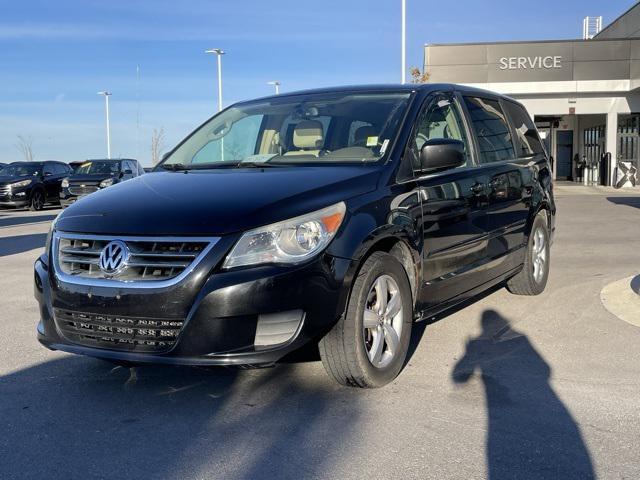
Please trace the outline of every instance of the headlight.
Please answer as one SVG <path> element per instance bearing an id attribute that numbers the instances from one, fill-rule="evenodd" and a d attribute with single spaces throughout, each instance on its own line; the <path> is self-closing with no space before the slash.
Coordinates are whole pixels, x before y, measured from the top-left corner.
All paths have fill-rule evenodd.
<path id="1" fill-rule="evenodd" d="M 67 177 L 62 180 L 61 185 L 62 188 L 68 188 L 69 186 L 69 178 Z"/>
<path id="2" fill-rule="evenodd" d="M 18 188 L 25 187 L 31 184 L 32 182 L 31 178 L 26 180 L 21 181 L 14 183 L 13 183 L 10 185 L 12 189 Z"/>
<path id="3" fill-rule="evenodd" d="M 344 218 L 346 208 L 344 202 L 334 205 L 312 213 L 252 230 L 243 234 L 226 259 L 223 266 L 225 269 L 241 266 L 270 263 L 278 263 L 293 264 L 302 262 L 311 258 L 325 248 L 335 235 Z"/>
<path id="4" fill-rule="evenodd" d="M 105 188 L 110 186 L 113 185 L 114 181 L 113 178 L 109 178 L 100 182 L 99 187 L 101 188 Z"/>
<path id="5" fill-rule="evenodd" d="M 52 222 L 48 233 L 46 238 L 45 245 L 45 254 L 49 255 L 52 239 L 53 233 L 54 233 L 58 216 L 56 216 L 54 220 Z"/>

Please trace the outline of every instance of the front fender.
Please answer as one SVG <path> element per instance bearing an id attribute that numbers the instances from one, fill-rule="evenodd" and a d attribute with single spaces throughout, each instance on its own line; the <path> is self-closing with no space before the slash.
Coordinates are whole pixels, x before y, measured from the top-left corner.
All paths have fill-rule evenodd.
<path id="1" fill-rule="evenodd" d="M 340 296 L 340 304 L 345 310 L 353 282 L 363 262 L 374 251 L 388 251 L 400 240 L 410 252 L 418 278 L 422 278 L 421 255 L 424 239 L 421 229 L 422 210 L 419 197 L 416 192 L 403 185 L 397 185 L 383 190 L 370 193 L 349 201 L 347 205 L 348 214 L 340 233 L 333 241 L 328 250 L 331 255 L 350 260 Z"/>

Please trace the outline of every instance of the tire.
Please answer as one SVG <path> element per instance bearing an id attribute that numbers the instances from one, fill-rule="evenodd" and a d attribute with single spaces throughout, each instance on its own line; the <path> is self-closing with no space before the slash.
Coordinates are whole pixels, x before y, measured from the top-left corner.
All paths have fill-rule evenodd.
<path id="1" fill-rule="evenodd" d="M 529 237 L 523 268 L 519 273 L 507 281 L 507 288 L 511 293 L 519 295 L 538 295 L 544 291 L 548 279 L 550 263 L 550 254 L 549 233 L 547 221 L 546 212 L 542 211 L 535 217 Z"/>
<path id="2" fill-rule="evenodd" d="M 45 204 L 45 197 L 43 191 L 39 189 L 33 191 L 31 198 L 30 203 L 29 209 L 33 211 L 38 211 L 42 210 Z"/>
<path id="3" fill-rule="evenodd" d="M 323 366 L 329 375 L 342 385 L 366 388 L 375 388 L 383 386 L 396 378 L 405 362 L 409 345 L 413 320 L 413 306 L 411 289 L 405 269 L 395 257 L 383 252 L 375 252 L 364 262 L 353 284 L 345 315 L 341 317 L 337 323 L 319 342 L 319 349 Z M 381 305 L 378 299 L 378 292 L 386 292 L 386 298 Z M 386 303 L 387 313 L 381 316 L 375 310 L 383 308 Z M 372 328 L 364 328 L 367 324 Z M 367 321 L 365 324 L 365 310 Z"/>

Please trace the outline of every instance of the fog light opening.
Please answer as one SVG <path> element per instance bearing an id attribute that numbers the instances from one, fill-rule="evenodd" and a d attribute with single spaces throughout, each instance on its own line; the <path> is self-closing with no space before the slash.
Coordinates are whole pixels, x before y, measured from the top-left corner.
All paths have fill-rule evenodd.
<path id="1" fill-rule="evenodd" d="M 284 344 L 288 342 L 294 338 L 303 322 L 304 314 L 303 310 L 292 310 L 290 311 L 259 315 L 255 335 L 254 346 L 260 348 L 271 347 Z"/>

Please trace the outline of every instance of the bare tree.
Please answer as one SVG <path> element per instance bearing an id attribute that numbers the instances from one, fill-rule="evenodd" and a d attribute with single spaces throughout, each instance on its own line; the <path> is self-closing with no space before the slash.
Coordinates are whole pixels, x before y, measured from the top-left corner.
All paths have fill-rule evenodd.
<path id="1" fill-rule="evenodd" d="M 25 137 L 21 135 L 17 135 L 18 141 L 15 146 L 21 153 L 26 161 L 33 161 L 34 156 L 33 153 L 33 141 L 31 137 Z"/>
<path id="2" fill-rule="evenodd" d="M 164 140 L 165 132 L 163 127 L 160 127 L 160 129 L 153 129 L 151 144 L 151 159 L 153 166 L 160 162 L 161 158 L 161 152 L 164 147 Z"/>
<path id="3" fill-rule="evenodd" d="M 424 83 L 428 82 L 430 76 L 428 72 L 423 72 L 417 67 L 413 67 L 410 69 L 411 83 L 418 84 Z"/>

